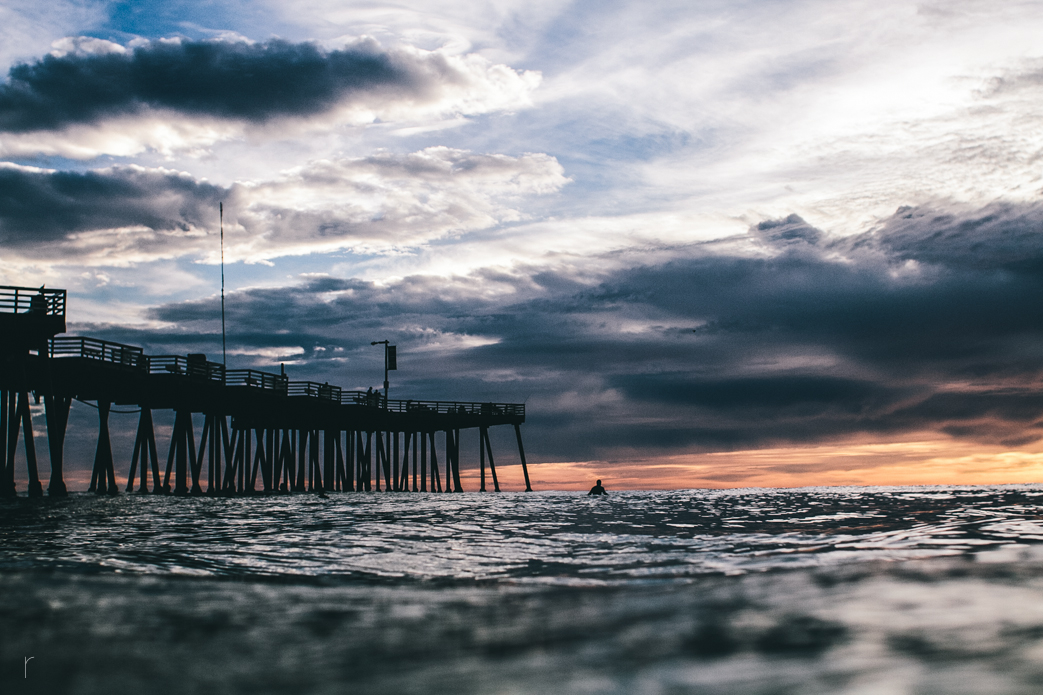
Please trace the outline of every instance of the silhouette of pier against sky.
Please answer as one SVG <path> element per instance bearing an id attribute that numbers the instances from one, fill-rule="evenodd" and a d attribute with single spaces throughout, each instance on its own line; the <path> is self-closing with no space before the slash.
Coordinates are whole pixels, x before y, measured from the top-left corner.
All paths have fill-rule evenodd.
<path id="1" fill-rule="evenodd" d="M 231 370 L 202 356 L 145 355 L 142 348 L 88 337 L 65 337 L 66 290 L 0 286 L 0 455 L 3 463 L 0 496 L 15 496 L 15 455 L 21 438 L 28 472 L 28 496 L 43 496 L 30 417 L 29 395 L 44 401 L 51 474 L 47 493 L 53 497 L 68 494 L 63 476 L 64 439 L 72 399 L 96 404 L 99 427 L 90 491 L 108 495 L 118 493 L 107 418 L 112 406 L 137 406 L 141 410 L 125 490 L 151 493 L 228 495 L 278 491 L 405 491 L 460 492 L 460 431 L 479 429 L 480 491 L 486 491 L 486 457 L 494 491 L 500 491 L 488 429 L 496 425 L 514 426 L 526 489 L 531 492 L 520 428 L 525 419 L 525 404 L 389 399 L 379 392 L 346 391 L 327 383 L 289 380 L 285 374 L 248 369 Z M 157 445 L 152 410 L 173 410 L 174 423 L 165 458 Z M 198 446 L 192 414 L 204 415 Z M 436 449 L 436 432 L 443 435 L 441 463 Z"/>

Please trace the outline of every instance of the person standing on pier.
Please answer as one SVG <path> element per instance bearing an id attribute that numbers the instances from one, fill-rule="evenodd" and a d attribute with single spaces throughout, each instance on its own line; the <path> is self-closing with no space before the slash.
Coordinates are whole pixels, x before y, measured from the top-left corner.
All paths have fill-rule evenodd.
<path id="1" fill-rule="evenodd" d="M 594 485 L 588 493 L 588 495 L 607 495 L 607 491 L 605 489 L 602 485 L 601 479 L 597 479 L 595 487 Z"/>

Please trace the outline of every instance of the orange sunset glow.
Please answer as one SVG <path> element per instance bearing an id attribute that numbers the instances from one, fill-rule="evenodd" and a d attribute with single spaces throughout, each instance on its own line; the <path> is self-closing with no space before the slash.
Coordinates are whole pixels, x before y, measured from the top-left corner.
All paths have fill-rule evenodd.
<path id="1" fill-rule="evenodd" d="M 895 443 L 856 443 L 796 448 L 782 448 L 674 456 L 611 463 L 598 461 L 547 463 L 529 466 L 533 488 L 540 490 L 588 490 L 599 477 L 608 488 L 618 490 L 764 488 L 770 487 L 1023 484 L 1043 482 L 1043 447 L 1012 450 L 997 446 L 970 445 L 949 440 L 914 440 Z M 501 487 L 506 490 L 523 489 L 520 465 L 497 465 Z M 478 473 L 469 469 L 462 477 L 468 490 L 477 489 Z"/>

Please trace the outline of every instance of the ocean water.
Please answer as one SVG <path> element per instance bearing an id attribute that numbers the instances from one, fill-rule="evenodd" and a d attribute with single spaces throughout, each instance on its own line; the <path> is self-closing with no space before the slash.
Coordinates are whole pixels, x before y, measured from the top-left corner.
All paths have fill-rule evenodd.
<path id="1" fill-rule="evenodd" d="M 605 499 L 561 492 L 486 494 L 346 493 L 238 498 L 98 497 L 79 492 L 66 499 L 0 500 L 0 693 L 501 693 L 955 694 L 1043 693 L 1043 486 L 1000 486 L 716 491 L 615 492 Z"/>

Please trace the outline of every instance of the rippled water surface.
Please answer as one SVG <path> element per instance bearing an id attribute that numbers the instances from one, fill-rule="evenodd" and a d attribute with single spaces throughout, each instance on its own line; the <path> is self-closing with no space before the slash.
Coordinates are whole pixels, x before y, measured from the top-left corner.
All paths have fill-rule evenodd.
<path id="1" fill-rule="evenodd" d="M 1043 488 L 1033 486 L 954 488 L 830 488 L 795 490 L 621 492 L 599 499 L 573 493 L 491 494 L 343 494 L 181 499 L 132 495 L 0 501 L 0 682 L 6 692 L 742 693 L 1043 693 Z"/>

